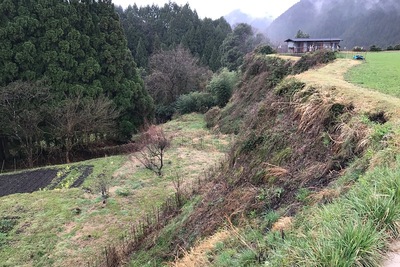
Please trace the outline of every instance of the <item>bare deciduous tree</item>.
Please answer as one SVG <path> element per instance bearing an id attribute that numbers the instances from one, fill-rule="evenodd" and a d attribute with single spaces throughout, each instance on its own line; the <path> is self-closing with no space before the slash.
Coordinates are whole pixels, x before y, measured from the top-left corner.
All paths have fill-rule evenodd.
<path id="1" fill-rule="evenodd" d="M 53 116 L 53 130 L 55 137 L 60 139 L 65 148 L 65 159 L 68 164 L 70 161 L 70 153 L 74 147 L 80 143 L 82 143 L 84 138 L 91 134 L 109 134 L 113 132 L 115 128 L 115 121 L 119 114 L 119 113 L 113 106 L 112 101 L 103 96 L 92 99 L 88 98 L 83 98 L 81 94 L 67 97 L 60 106 L 54 109 Z"/>
<path id="2" fill-rule="evenodd" d="M 168 51 L 161 51 L 151 57 L 149 65 L 151 74 L 146 77 L 146 87 L 157 104 L 168 105 L 176 101 L 179 96 L 196 90 L 199 91 L 205 89 L 207 83 L 213 73 L 208 69 L 199 65 L 199 60 L 191 54 L 189 50 L 188 50 L 180 46 L 178 48 Z"/>
<path id="3" fill-rule="evenodd" d="M 0 112 L 1 116 L 0 121 L 0 136 L 5 136 L 15 144 L 22 153 L 26 155 L 28 167 L 33 167 L 35 158 L 40 152 L 40 144 L 39 144 L 43 137 L 43 132 L 39 125 L 43 123 L 46 113 L 46 103 L 50 97 L 49 89 L 40 83 L 18 81 L 9 84 L 5 87 L 0 88 Z"/>
<path id="4" fill-rule="evenodd" d="M 170 140 L 166 136 L 162 128 L 153 125 L 148 128 L 146 132 L 141 135 L 139 142 L 140 151 L 134 155 L 144 167 L 156 173 L 157 175 L 162 176 L 162 169 L 164 165 L 164 157 L 166 149 L 170 146 Z"/>

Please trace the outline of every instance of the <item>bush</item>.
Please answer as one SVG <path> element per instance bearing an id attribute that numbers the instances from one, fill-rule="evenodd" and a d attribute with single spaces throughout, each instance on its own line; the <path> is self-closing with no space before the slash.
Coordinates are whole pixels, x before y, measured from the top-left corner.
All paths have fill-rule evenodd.
<path id="1" fill-rule="evenodd" d="M 197 112 L 204 113 L 208 111 L 215 103 L 214 97 L 209 93 L 203 92 L 192 92 L 190 93 L 185 95 L 181 95 L 178 99 L 176 103 L 176 110 L 181 114 L 185 114 L 193 112 Z"/>
<path id="2" fill-rule="evenodd" d="M 400 44 L 394 46 L 394 50 L 400 50 Z"/>
<path id="3" fill-rule="evenodd" d="M 309 69 L 319 64 L 325 64 L 330 62 L 336 59 L 336 53 L 332 51 L 326 50 L 319 50 L 312 53 L 308 53 L 302 56 L 300 60 L 296 62 L 294 66 L 293 67 L 293 74 L 298 74 L 308 70 Z"/>
<path id="4" fill-rule="evenodd" d="M 394 49 L 394 47 L 392 46 L 388 46 L 386 50 L 389 51 L 395 50 Z"/>
<path id="5" fill-rule="evenodd" d="M 206 126 L 207 128 L 211 128 L 215 126 L 216 125 L 218 120 L 220 119 L 221 111 L 219 107 L 214 107 L 208 111 L 205 115 Z"/>
<path id="6" fill-rule="evenodd" d="M 382 48 L 378 46 L 374 45 L 373 44 L 370 48 L 370 51 L 373 52 L 377 52 L 382 51 Z"/>
<path id="7" fill-rule="evenodd" d="M 305 87 L 305 83 L 300 82 L 293 78 L 288 79 L 284 80 L 275 88 L 275 94 L 281 96 L 285 96 L 289 98 L 291 98 L 295 93 L 299 91 Z"/>
<path id="8" fill-rule="evenodd" d="M 168 121 L 172 119 L 172 117 L 175 112 L 175 107 L 172 105 L 165 105 L 161 104 L 156 106 L 155 117 L 156 117 L 157 123 L 163 123 Z"/>
<path id="9" fill-rule="evenodd" d="M 259 54 L 265 55 L 272 54 L 276 53 L 272 47 L 268 45 L 261 45 L 255 49 L 255 51 L 258 55 Z"/>
<path id="10" fill-rule="evenodd" d="M 238 81 L 238 77 L 237 73 L 233 71 L 231 72 L 226 69 L 224 69 L 219 73 L 215 75 L 214 75 L 207 88 L 211 94 L 215 97 L 215 104 L 219 106 L 219 107 L 223 107 L 227 104 L 229 100 L 232 95 L 234 87 Z"/>
<path id="11" fill-rule="evenodd" d="M 355 52 L 365 52 L 366 51 L 363 47 L 355 46 L 355 48 L 354 46 L 352 50 Z"/>

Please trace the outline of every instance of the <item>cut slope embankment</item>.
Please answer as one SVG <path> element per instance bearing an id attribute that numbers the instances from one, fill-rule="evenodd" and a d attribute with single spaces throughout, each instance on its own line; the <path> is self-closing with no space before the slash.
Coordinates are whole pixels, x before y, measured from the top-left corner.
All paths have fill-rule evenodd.
<path id="1" fill-rule="evenodd" d="M 356 113 L 374 113 L 378 111 L 384 111 L 388 119 L 395 121 L 400 120 L 400 98 L 393 97 L 382 93 L 355 85 L 345 81 L 344 76 L 347 71 L 351 68 L 356 66 L 361 63 L 355 60 L 345 59 L 337 59 L 336 61 L 320 68 L 311 70 L 297 75 L 294 77 L 310 86 L 315 86 L 325 94 L 342 102 L 353 103 Z"/>
<path id="2" fill-rule="evenodd" d="M 238 141 L 228 156 L 228 161 L 215 181 L 204 191 L 203 200 L 189 217 L 188 221 L 185 225 L 185 237 L 189 237 L 193 232 L 200 236 L 207 236 L 231 219 L 244 228 L 248 228 L 246 217 L 259 211 L 266 216 L 272 211 L 278 212 L 280 216 L 294 216 L 305 202 L 320 204 L 330 203 L 341 194 L 347 191 L 368 168 L 369 162 L 359 168 L 355 167 L 353 177 L 340 189 L 326 189 L 345 173 L 351 162 L 358 157 L 362 158 L 371 141 L 371 126 L 378 125 L 385 121 L 375 121 L 373 115 L 382 114 L 383 119 L 395 125 L 400 119 L 400 99 L 354 85 L 345 81 L 344 76 L 347 70 L 360 63 L 352 60 L 338 59 L 333 63 L 287 78 L 276 87 L 272 86 L 268 89 L 269 77 L 274 74 L 258 60 L 248 64 L 247 79 L 245 70 L 241 86 L 226 109 L 221 111 L 215 127 L 226 129 L 224 125 L 239 125 Z M 241 236 L 241 248 L 229 247 L 234 255 L 231 263 L 242 260 L 240 253 L 247 250 L 253 257 L 252 266 L 261 266 L 263 261 L 268 257 L 268 243 L 264 249 Z M 210 253 L 204 252 L 201 247 L 200 259 L 194 258 L 192 263 L 204 259 L 203 254 L 209 255 L 206 266 L 219 266 L 216 248 L 208 248 Z M 239 124 L 232 114 L 240 113 L 243 124 Z M 381 134 L 377 143 L 384 143 L 385 134 Z M 309 192 L 308 196 L 301 201 L 301 197 L 303 192 Z M 361 120 L 364 113 L 371 121 Z M 232 205 L 232 198 L 242 205 Z M 259 231 L 265 236 L 267 230 L 263 229 Z M 262 219 L 262 223 L 255 227 L 264 228 Z M 363 257 L 361 252 L 357 257 Z M 177 267 L 182 262 L 176 262 Z M 396 139 L 396 135 L 389 138 Z M 227 245 L 220 245 L 218 249 Z M 185 260 L 191 258 L 186 255 Z"/>

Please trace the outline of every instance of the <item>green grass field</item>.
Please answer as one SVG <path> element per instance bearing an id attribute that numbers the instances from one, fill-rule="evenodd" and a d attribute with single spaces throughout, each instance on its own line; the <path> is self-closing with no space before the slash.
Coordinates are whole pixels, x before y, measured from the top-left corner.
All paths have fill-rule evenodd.
<path id="1" fill-rule="evenodd" d="M 105 173 L 110 179 L 108 200 L 104 204 L 100 193 L 94 190 L 90 194 L 79 188 L 64 188 L 53 190 L 43 190 L 28 194 L 17 194 L 0 197 L 0 267 L 10 266 L 85 266 L 95 258 L 104 248 L 107 244 L 117 242 L 121 239 L 128 227 L 146 213 L 162 203 L 174 191 L 172 180 L 178 175 L 184 179 L 184 184 L 189 183 L 222 158 L 231 141 L 231 137 L 227 135 L 215 135 L 205 128 L 205 123 L 202 114 L 188 114 L 162 125 L 166 135 L 172 139 L 171 147 L 166 151 L 165 158 L 164 176 L 160 177 L 145 168 L 132 155 L 122 155 L 96 159 L 70 165 L 93 165 L 93 174 L 87 177 L 82 187 L 92 188 L 101 173 Z M 67 165 L 62 165 L 58 168 L 68 168 Z"/>
<path id="2" fill-rule="evenodd" d="M 346 80 L 352 83 L 390 95 L 400 97 L 400 52 L 376 52 L 372 53 L 363 53 L 366 57 L 366 61 L 362 64 L 350 70 L 345 76 Z"/>

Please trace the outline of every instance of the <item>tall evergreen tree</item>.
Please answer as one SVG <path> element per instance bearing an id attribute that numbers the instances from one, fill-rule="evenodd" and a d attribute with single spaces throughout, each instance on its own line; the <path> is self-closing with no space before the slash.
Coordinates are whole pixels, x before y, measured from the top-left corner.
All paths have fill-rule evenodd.
<path id="1" fill-rule="evenodd" d="M 14 81 L 29 82 L 44 79 L 50 91 L 52 106 L 59 107 L 73 95 L 81 95 L 84 101 L 104 96 L 111 100 L 114 106 L 120 110 L 117 120 L 118 137 L 126 140 L 143 125 L 144 121 L 152 119 L 154 107 L 152 99 L 144 88 L 143 80 L 138 75 L 137 67 L 127 46 L 127 42 L 118 17 L 114 10 L 113 4 L 109 0 L 99 1 L 86 1 L 72 0 L 68 1 L 52 0 L 17 1 L 6 0 L 0 2 L 0 91 Z"/>
<path id="2" fill-rule="evenodd" d="M 140 67 L 145 68 L 147 65 L 147 61 L 148 55 L 145 46 L 144 46 L 142 38 L 139 39 L 136 49 L 135 60 L 139 68 Z"/>

